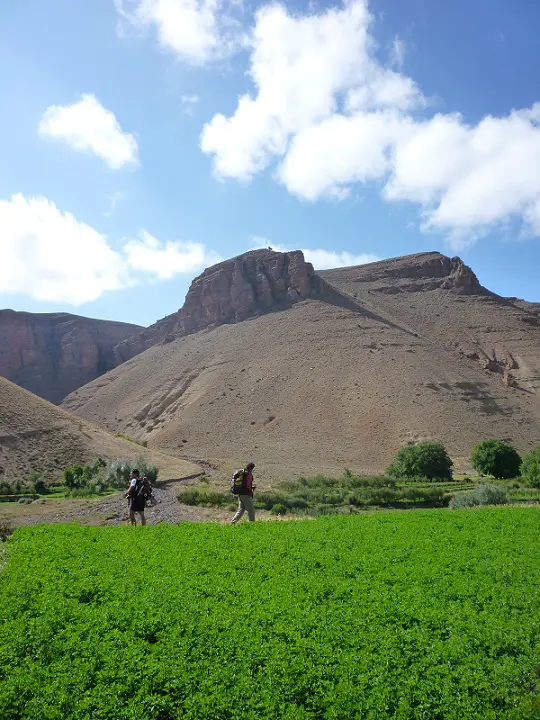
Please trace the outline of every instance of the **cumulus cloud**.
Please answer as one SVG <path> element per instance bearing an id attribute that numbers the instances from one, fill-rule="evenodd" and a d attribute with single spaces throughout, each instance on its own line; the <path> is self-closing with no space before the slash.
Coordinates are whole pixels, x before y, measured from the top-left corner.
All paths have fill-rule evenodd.
<path id="1" fill-rule="evenodd" d="M 267 166 L 273 158 L 286 153 L 290 138 L 339 113 L 343 106 L 358 112 L 377 107 L 409 109 L 423 99 L 413 81 L 392 70 L 383 68 L 374 58 L 369 33 L 371 19 L 365 0 L 356 0 L 346 4 L 340 9 L 332 8 L 321 14 L 299 16 L 290 14 L 284 6 L 277 4 L 266 6 L 257 12 L 251 42 L 250 76 L 255 87 L 255 94 L 241 95 L 235 112 L 230 118 L 218 113 L 202 130 L 201 150 L 213 156 L 214 170 L 220 176 L 247 180 Z"/>
<path id="2" fill-rule="evenodd" d="M 319 270 L 360 265 L 378 261 L 382 258 L 370 253 L 353 254 L 346 251 L 337 251 L 322 249 L 312 249 L 306 248 L 302 250 L 306 261 L 312 263 L 315 270 Z M 289 252 L 293 249 L 278 245 L 274 245 L 266 238 L 255 235 L 252 239 L 253 244 L 252 249 L 272 247 L 273 250 L 280 252 Z"/>
<path id="3" fill-rule="evenodd" d="M 133 270 L 149 274 L 160 280 L 168 280 L 179 274 L 190 273 L 220 261 L 215 253 L 207 250 L 203 244 L 191 242 L 161 242 L 143 229 L 137 239 L 130 240 L 123 247 L 128 266 Z"/>
<path id="4" fill-rule="evenodd" d="M 116 9 L 123 20 L 136 28 L 154 28 L 160 46 L 185 61 L 197 65 L 226 56 L 235 50 L 242 41 L 242 32 L 240 24 L 235 20 L 222 0 L 114 0 Z"/>
<path id="5" fill-rule="evenodd" d="M 83 95 L 80 101 L 68 106 L 51 106 L 45 112 L 38 127 L 40 135 L 62 140 L 74 149 L 93 153 L 100 158 L 112 169 L 119 169 L 127 165 L 134 165 L 138 163 L 138 146 L 133 134 L 123 132 L 114 114 L 103 107 L 95 95 Z"/>
<path id="6" fill-rule="evenodd" d="M 29 295 L 37 300 L 60 302 L 76 306 L 96 299 L 107 291 L 119 289 L 127 283 L 122 257 L 109 246 L 105 237 L 89 226 L 77 220 L 70 213 L 62 213 L 55 204 L 42 197 L 28 198 L 18 193 L 9 200 L 0 201 L 0 255 L 2 259 L 2 272 L 0 276 L 0 292 L 5 293 Z"/>
<path id="7" fill-rule="evenodd" d="M 233 115 L 216 114 L 202 129 L 200 148 L 212 158 L 214 173 L 219 177 L 246 181 L 273 164 L 275 179 L 300 198 L 313 201 L 323 198 L 344 198 L 355 184 L 374 183 L 388 202 L 405 201 L 418 204 L 423 220 L 422 229 L 442 231 L 456 244 L 473 241 L 495 225 L 513 218 L 522 220 L 525 231 L 540 234 L 540 103 L 499 117 L 488 116 L 471 125 L 459 114 L 429 114 L 429 105 L 413 79 L 404 74 L 405 45 L 396 37 L 386 67 L 377 59 L 372 20 L 366 0 L 351 0 L 320 13 L 293 14 L 280 4 L 267 5 L 257 12 L 251 39 L 249 73 L 254 90 L 240 96 Z"/>
<path id="8" fill-rule="evenodd" d="M 37 300 L 79 306 L 97 299 L 107 292 L 120 289 L 150 278 L 166 280 L 183 273 L 190 273 L 214 262 L 217 256 L 198 243 L 161 243 L 144 230 L 138 239 L 126 241 L 121 251 L 113 249 L 106 237 L 90 226 L 77 220 L 72 214 L 60 211 L 54 203 L 43 197 L 26 197 L 18 193 L 7 200 L 0 200 L 0 254 L 2 269 L 0 276 L 0 293 L 27 295 Z"/>
<path id="9" fill-rule="evenodd" d="M 385 188 L 385 196 L 390 199 L 403 199 L 422 203 L 425 211 L 425 226 L 450 232 L 458 237 L 484 232 L 487 227 L 520 214 L 539 233 L 540 227 L 535 219 L 540 196 L 540 103 L 529 110 L 515 111 L 503 118 L 487 117 L 474 126 L 467 125 L 459 115 L 436 116 L 430 121 L 417 124 L 412 133 L 397 142 L 391 176 Z"/>

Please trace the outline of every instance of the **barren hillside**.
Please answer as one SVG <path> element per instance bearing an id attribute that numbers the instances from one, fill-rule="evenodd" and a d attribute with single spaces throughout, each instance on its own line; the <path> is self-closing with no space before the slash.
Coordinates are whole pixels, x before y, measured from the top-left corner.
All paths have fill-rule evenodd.
<path id="1" fill-rule="evenodd" d="M 537 315 L 482 288 L 473 273 L 459 261 L 432 252 L 374 264 L 319 273 L 321 280 L 307 299 L 300 298 L 287 309 L 177 337 L 170 337 L 69 396 L 64 405 L 73 412 L 113 430 L 123 430 L 151 444 L 232 467 L 250 457 L 267 473 L 338 471 L 347 466 L 361 471 L 381 471 L 402 444 L 435 438 L 446 443 L 461 469 L 465 469 L 472 445 L 486 437 L 510 438 L 523 452 L 539 442 L 540 332 Z"/>
<path id="2" fill-rule="evenodd" d="M 129 441 L 118 438 L 95 426 L 74 416 L 0 377 L 0 478 L 13 479 L 26 476 L 32 471 L 38 471 L 42 477 L 53 479 L 59 476 L 63 468 L 78 463 L 85 463 L 94 457 L 135 459 L 141 456 L 159 465 L 162 479 L 183 477 L 197 472 L 199 468 L 191 463 L 171 457 L 159 451 L 146 449 Z"/>

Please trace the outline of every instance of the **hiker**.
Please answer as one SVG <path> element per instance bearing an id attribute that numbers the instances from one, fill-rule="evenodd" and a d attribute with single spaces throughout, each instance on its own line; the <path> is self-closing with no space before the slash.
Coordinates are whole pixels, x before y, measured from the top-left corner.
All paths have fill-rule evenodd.
<path id="1" fill-rule="evenodd" d="M 144 513 L 146 502 L 146 498 L 144 492 L 144 486 L 138 469 L 133 469 L 131 473 L 130 485 L 124 497 L 128 498 L 129 510 L 129 516 L 132 527 L 137 525 L 135 513 L 139 513 L 141 520 L 141 525 L 146 526 L 146 519 Z"/>
<path id="2" fill-rule="evenodd" d="M 242 469 L 235 472 L 231 481 L 231 491 L 238 496 L 238 509 L 232 520 L 232 524 L 237 523 L 247 510 L 249 522 L 255 522 L 255 511 L 253 503 L 253 491 L 255 487 L 253 484 L 253 475 L 254 463 L 250 462 Z"/>

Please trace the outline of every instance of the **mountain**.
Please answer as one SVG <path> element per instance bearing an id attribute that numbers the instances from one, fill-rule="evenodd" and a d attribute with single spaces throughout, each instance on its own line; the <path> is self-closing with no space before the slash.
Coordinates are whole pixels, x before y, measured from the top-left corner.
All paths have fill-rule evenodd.
<path id="1" fill-rule="evenodd" d="M 54 403 L 58 403 L 73 390 L 87 383 L 115 366 L 118 362 L 114 352 L 115 346 L 126 338 L 143 330 L 140 326 L 122 323 L 91 319 L 63 313 L 37 314 L 0 309 L 0 375 L 44 398 Z"/>
<path id="2" fill-rule="evenodd" d="M 238 322 L 263 314 L 287 309 L 304 299 L 315 296 L 320 292 L 320 279 L 315 275 L 312 265 L 305 262 L 303 255 L 300 251 L 281 253 L 263 249 L 251 251 L 240 256 L 215 265 L 207 269 L 192 282 L 183 307 L 177 312 L 164 318 L 141 332 L 126 339 L 114 349 L 118 362 L 126 361 L 157 343 L 167 342 L 175 338 L 195 333 L 206 328 Z"/>
<path id="3" fill-rule="evenodd" d="M 168 319 L 166 334 L 158 322 L 153 328 L 155 345 L 70 395 L 63 405 L 72 412 L 108 428 L 148 440 L 150 445 L 233 467 L 250 457 L 264 473 L 278 476 L 315 471 L 337 472 L 346 467 L 367 472 L 381 472 L 401 445 L 431 439 L 445 442 L 460 469 L 467 470 L 471 447 L 482 438 L 497 437 L 510 439 L 524 452 L 540 441 L 540 321 L 534 307 L 497 296 L 481 286 L 473 272 L 459 259 L 428 253 L 315 274 L 299 253 L 284 254 L 260 250 L 211 268 L 194 281 L 181 311 Z"/>
<path id="4" fill-rule="evenodd" d="M 200 469 L 191 463 L 167 455 L 155 450 L 149 450 L 127 440 L 116 437 L 99 428 L 78 418 L 0 377 L 0 479 L 25 478 L 31 471 L 37 471 L 43 479 L 57 479 L 63 469 L 74 464 L 84 464 L 94 457 L 135 459 L 143 457 L 159 466 L 161 479 L 185 477 L 196 472 Z"/>

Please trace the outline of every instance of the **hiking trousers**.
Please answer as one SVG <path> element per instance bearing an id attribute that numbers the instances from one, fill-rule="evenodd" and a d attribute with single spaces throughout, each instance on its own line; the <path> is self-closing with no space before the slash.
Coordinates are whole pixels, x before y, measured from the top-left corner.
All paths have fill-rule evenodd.
<path id="1" fill-rule="evenodd" d="M 239 495 L 238 498 L 239 502 L 238 509 L 232 520 L 232 524 L 233 524 L 240 520 L 247 510 L 249 521 L 251 522 L 255 521 L 255 511 L 253 503 L 253 498 L 249 495 Z"/>

